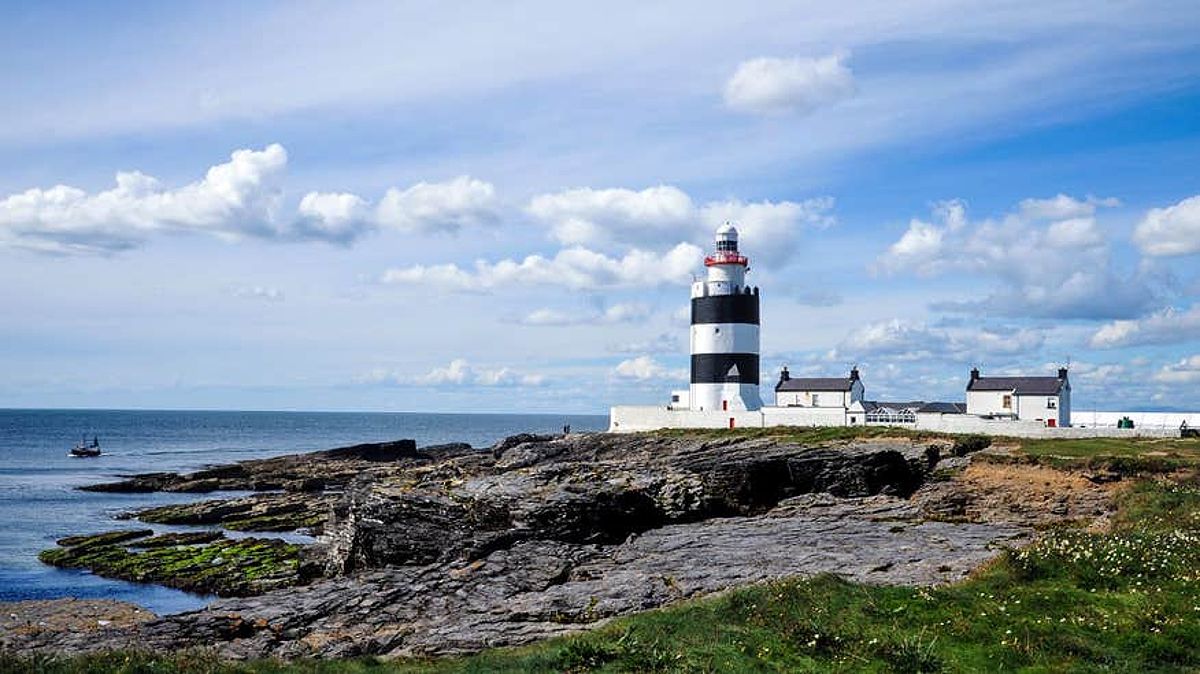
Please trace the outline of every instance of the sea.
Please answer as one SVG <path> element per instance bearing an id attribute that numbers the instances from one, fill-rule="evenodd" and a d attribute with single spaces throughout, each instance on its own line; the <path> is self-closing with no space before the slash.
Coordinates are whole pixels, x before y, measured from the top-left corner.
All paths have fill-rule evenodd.
<path id="1" fill-rule="evenodd" d="M 140 508 L 237 494 L 226 492 L 216 495 L 160 494 L 110 494 L 79 491 L 78 486 L 114 480 L 134 473 L 195 470 L 211 465 L 372 442 L 412 437 L 419 446 L 462 441 L 483 449 L 509 435 L 524 432 L 561 432 L 566 424 L 574 431 L 600 431 L 607 428 L 608 418 L 602 415 L 557 415 L 295 412 L 0 409 L 0 601 L 70 597 L 119 599 L 139 604 L 161 615 L 199 609 L 214 598 L 157 586 L 106 579 L 82 571 L 58 569 L 39 563 L 37 554 L 65 536 L 128 528 L 181 529 L 118 519 L 119 514 Z M 93 458 L 70 458 L 67 451 L 82 439 L 98 438 L 104 454 Z M 305 536 L 285 534 L 290 540 L 305 541 Z"/>

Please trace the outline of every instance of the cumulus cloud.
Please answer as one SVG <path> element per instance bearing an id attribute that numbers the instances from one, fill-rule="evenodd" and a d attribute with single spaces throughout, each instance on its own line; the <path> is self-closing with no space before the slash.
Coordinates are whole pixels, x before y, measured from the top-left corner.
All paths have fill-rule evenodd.
<path id="1" fill-rule="evenodd" d="M 458 358 L 451 361 L 447 366 L 434 368 L 427 373 L 415 376 L 396 373 L 385 369 L 377 369 L 358 379 L 362 383 L 378 384 L 383 383 L 436 387 L 479 386 L 496 387 L 500 386 L 529 387 L 542 386 L 546 381 L 543 375 L 518 372 L 506 367 L 491 369 L 474 367 L 465 359 Z"/>
<path id="2" fill-rule="evenodd" d="M 455 264 L 423 265 L 389 269 L 381 277 L 382 283 L 426 285 L 446 290 L 465 292 L 484 292 L 506 286 L 553 286 L 579 290 L 586 290 L 657 285 L 667 283 L 686 284 L 702 256 L 701 248 L 682 242 L 663 254 L 640 250 L 633 250 L 621 257 L 612 257 L 581 247 L 568 248 L 549 258 L 539 255 L 530 255 L 521 260 L 506 259 L 496 262 L 476 261 L 473 267 L 465 269 Z"/>
<path id="3" fill-rule="evenodd" d="M 310 192 L 303 197 L 298 207 L 295 224 L 296 232 L 302 237 L 328 240 L 334 242 L 349 243 L 373 227 L 367 202 L 357 195 L 345 193 L 326 193 Z"/>
<path id="4" fill-rule="evenodd" d="M 606 325 L 640 321 L 650 316 L 652 312 L 651 306 L 641 303 L 619 303 L 606 307 L 599 307 L 594 310 L 582 313 L 574 313 L 545 308 L 540 308 L 528 314 L 519 321 L 523 324 L 534 326 Z"/>
<path id="5" fill-rule="evenodd" d="M 1200 383 L 1200 355 L 1195 355 L 1181 359 L 1176 363 L 1163 366 L 1155 375 L 1154 379 L 1159 382 L 1168 384 L 1193 383 Z"/>
<path id="6" fill-rule="evenodd" d="M 1200 339 L 1200 305 L 1195 305 L 1183 311 L 1169 307 L 1144 317 L 1134 320 L 1120 320 L 1111 322 L 1098 329 L 1088 341 L 1093 348 L 1114 348 L 1139 345 L 1174 343 Z"/>
<path id="7" fill-rule="evenodd" d="M 1150 210 L 1135 229 L 1134 240 L 1145 255 L 1156 256 L 1173 256 L 1200 253 L 1200 194 L 1183 200 L 1172 206 Z"/>
<path id="8" fill-rule="evenodd" d="M 831 213 L 834 203 L 831 197 L 812 198 L 800 202 L 778 201 L 746 202 L 734 199 L 697 205 L 688 194 L 673 186 L 657 186 L 641 190 L 577 188 L 533 197 L 526 210 L 529 214 L 549 227 L 551 236 L 563 245 L 625 250 L 636 247 L 665 245 L 683 240 L 696 243 L 709 241 L 715 228 L 725 221 L 735 222 L 746 241 L 761 243 L 754 258 L 768 265 L 783 263 L 792 252 L 803 228 L 828 226 L 835 221 Z"/>
<path id="9" fill-rule="evenodd" d="M 853 73 L 845 63 L 847 54 L 837 53 L 819 58 L 757 58 L 742 62 L 724 86 L 724 102 L 733 110 L 754 114 L 775 115 L 790 113 L 803 114 L 852 96 L 857 91 Z"/>
<path id="10" fill-rule="evenodd" d="M 211 167 L 202 179 L 173 190 L 164 187 L 157 179 L 138 172 L 118 172 L 115 188 L 93 194 L 61 184 L 48 189 L 35 188 L 0 200 L 0 242 L 42 252 L 62 254 L 89 254 L 114 252 L 140 246 L 152 233 L 164 231 L 201 231 L 232 238 L 245 235 L 266 236 L 276 235 L 275 215 L 282 195 L 276 184 L 287 163 L 287 152 L 275 143 L 262 150 L 236 150 L 228 162 Z"/>
<path id="11" fill-rule="evenodd" d="M 379 204 L 376 214 L 378 224 L 408 233 L 455 232 L 465 228 L 494 224 L 498 220 L 497 201 L 494 185 L 466 176 L 459 176 L 442 184 L 421 182 L 405 190 L 389 189 Z"/>
<path id="12" fill-rule="evenodd" d="M 1046 200 L 1025 200 L 1016 211 L 997 219 L 969 220 L 964 202 L 952 201 L 936 205 L 932 221 L 913 219 L 905 233 L 873 264 L 874 272 L 886 274 L 911 273 L 924 278 L 946 274 L 975 275 L 993 279 L 999 288 L 980 300 L 958 300 L 938 303 L 933 306 L 943 310 L 1059 318 L 1126 318 L 1139 314 L 1157 299 L 1148 276 L 1136 272 L 1123 274 L 1114 269 L 1107 241 L 1092 214 L 1097 206 L 1113 205 L 1113 200 L 1089 198 L 1085 203 L 1061 196 Z"/>
<path id="13" fill-rule="evenodd" d="M 227 162 L 210 167 L 202 179 L 176 188 L 165 187 L 159 180 L 139 172 L 118 172 L 113 189 L 92 193 L 62 184 L 47 189 L 35 188 L 0 199 L 0 245 L 54 254 L 105 254 L 141 247 L 156 233 L 201 232 L 232 240 L 248 237 L 283 240 L 313 239 L 346 244 L 383 225 L 407 231 L 456 231 L 464 227 L 495 221 L 494 189 L 489 184 L 463 176 L 444 183 L 420 183 L 406 190 L 389 190 L 378 207 L 372 208 L 365 199 L 355 194 L 311 192 L 301 198 L 294 215 L 284 214 L 282 182 L 289 156 L 282 146 L 274 143 L 261 150 L 243 149 L 234 151 Z"/>
<path id="14" fill-rule="evenodd" d="M 690 376 L 686 369 L 672 369 L 663 365 L 646 354 L 635 358 L 622 361 L 613 370 L 614 375 L 620 378 L 642 381 L 655 380 L 684 380 Z"/>

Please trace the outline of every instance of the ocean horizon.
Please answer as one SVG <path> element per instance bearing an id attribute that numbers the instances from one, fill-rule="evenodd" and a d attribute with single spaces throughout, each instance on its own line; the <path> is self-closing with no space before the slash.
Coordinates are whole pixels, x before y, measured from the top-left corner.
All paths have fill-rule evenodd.
<path id="1" fill-rule="evenodd" d="M 213 498 L 217 494 L 110 494 L 79 491 L 78 487 L 136 473 L 189 471 L 215 464 L 411 437 L 421 446 L 461 441 L 482 449 L 509 435 L 522 432 L 560 433 L 568 423 L 576 431 L 605 431 L 607 415 L 226 410 L 79 409 L 75 408 L 0 408 L 0 518 L 6 525 L 0 533 L 0 601 L 70 597 L 121 599 L 166 614 L 200 608 L 213 598 L 154 585 L 104 579 L 84 571 L 62 570 L 42 564 L 36 555 L 62 537 L 118 529 L 194 530 L 218 527 L 168 527 L 115 518 L 122 513 L 139 508 Z M 68 450 L 83 438 L 98 437 L 104 454 L 94 458 L 68 457 Z M 302 535 L 284 534 L 291 540 L 307 540 Z"/>

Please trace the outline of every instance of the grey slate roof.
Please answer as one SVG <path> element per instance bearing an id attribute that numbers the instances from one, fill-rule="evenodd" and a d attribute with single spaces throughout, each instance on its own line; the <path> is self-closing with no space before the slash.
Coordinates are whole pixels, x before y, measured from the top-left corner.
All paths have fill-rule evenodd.
<path id="1" fill-rule="evenodd" d="M 924 413 L 961 414 L 966 414 L 966 407 L 965 403 L 949 402 L 929 402 L 920 407 L 917 411 Z"/>
<path id="2" fill-rule="evenodd" d="M 970 380 L 967 386 L 967 391 L 1012 391 L 1017 395 L 1059 395 L 1065 381 L 1053 376 L 1019 376 L 1017 377 L 982 377 Z"/>
<path id="3" fill-rule="evenodd" d="M 864 408 L 868 413 L 883 408 L 895 410 L 918 412 L 930 412 L 948 414 L 965 414 L 966 410 L 965 403 L 949 402 L 930 402 L 918 401 L 898 402 L 876 401 L 863 401 Z"/>
<path id="4" fill-rule="evenodd" d="M 775 391 L 850 391 L 852 386 L 852 380 L 846 376 L 841 378 L 792 378 L 781 381 L 776 385 Z"/>
<path id="5" fill-rule="evenodd" d="M 922 401 L 906 401 L 900 402 L 878 401 L 863 401 L 864 409 L 868 412 L 874 411 L 883 408 L 894 410 L 908 410 L 915 411 L 926 403 Z"/>

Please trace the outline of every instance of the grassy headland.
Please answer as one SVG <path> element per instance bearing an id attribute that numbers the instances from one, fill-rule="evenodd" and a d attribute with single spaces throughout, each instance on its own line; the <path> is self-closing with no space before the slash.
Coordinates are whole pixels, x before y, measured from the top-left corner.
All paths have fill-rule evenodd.
<path id="1" fill-rule="evenodd" d="M 1000 456 L 1065 469 L 1105 468 L 1119 472 L 1129 486 L 1120 492 L 1108 532 L 1098 533 L 1065 527 L 1045 531 L 1031 547 L 1006 553 L 962 583 L 931 589 L 856 585 L 829 576 L 767 583 L 616 620 L 594 632 L 519 648 L 488 651 L 468 658 L 382 662 L 376 660 L 222 663 L 200 652 L 164 657 L 124 652 L 64 659 L 0 657 L 0 672 L 339 672 L 786 671 L 943 672 L 1012 671 L 1045 672 L 1088 671 L 1123 672 L 1198 671 L 1200 659 L 1200 440 L 1122 440 L 1010 441 Z M 852 438 L 841 429 L 781 430 L 812 441 Z M 885 430 L 867 429 L 866 435 L 897 435 Z M 738 432 L 767 435 L 768 428 Z"/>

